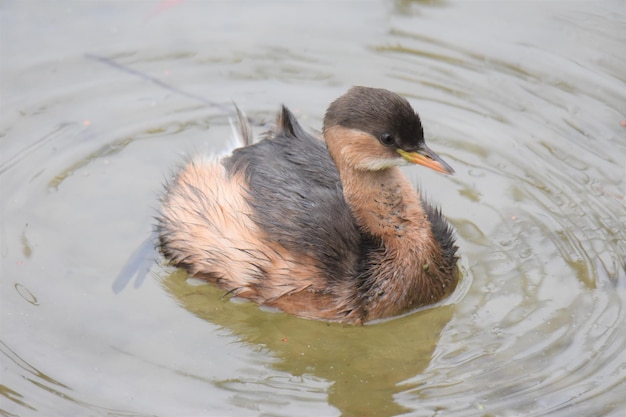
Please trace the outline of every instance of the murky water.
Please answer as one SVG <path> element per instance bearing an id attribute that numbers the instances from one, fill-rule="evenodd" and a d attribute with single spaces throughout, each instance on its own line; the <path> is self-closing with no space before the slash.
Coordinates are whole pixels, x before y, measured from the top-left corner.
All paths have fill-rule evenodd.
<path id="1" fill-rule="evenodd" d="M 385 416 L 403 414 L 414 416 L 619 416 L 626 410 L 626 53 L 626 10 L 621 2 L 423 2 L 417 1 L 321 2 L 184 2 L 4 2 L 1 6 L 1 110 L 0 118 L 1 266 L 0 415 L 159 415 Z M 443 209 L 458 231 L 463 281 L 453 296 L 440 306 L 393 320 L 360 328 L 304 320 L 223 298 L 220 290 L 191 281 L 182 272 L 155 265 L 145 282 L 133 281 L 113 292 L 114 280 L 131 255 L 149 235 L 163 182 L 187 154 L 225 150 L 229 139 L 228 112 L 234 99 L 261 127 L 284 102 L 296 112 L 304 125 L 318 130 L 327 104 L 355 83 L 387 88 L 405 95 L 420 112 L 431 147 L 453 165 L 458 174 L 450 178 L 416 167 L 406 171 Z"/>

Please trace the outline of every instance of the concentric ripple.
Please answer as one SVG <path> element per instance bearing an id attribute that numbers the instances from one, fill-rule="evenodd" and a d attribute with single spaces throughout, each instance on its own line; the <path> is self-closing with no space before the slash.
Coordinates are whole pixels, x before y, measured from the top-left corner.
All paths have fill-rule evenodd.
<path id="1" fill-rule="evenodd" d="M 16 37 L 3 37 L 3 111 L 0 115 L 0 248 L 2 332 L 0 336 L 0 415 L 110 415 L 579 416 L 621 416 L 626 406 L 626 118 L 626 15 L 618 3 L 569 2 L 517 3 L 383 0 L 369 3 L 337 2 L 319 7 L 317 2 L 246 3 L 232 2 L 169 2 L 156 6 L 142 2 L 39 3 L 33 10 L 24 2 L 6 3 L 1 24 Z M 442 304 L 395 319 L 357 328 L 304 320 L 225 297 L 221 291 L 156 262 L 145 280 L 123 275 L 130 254 L 151 258 L 150 235 L 164 181 L 191 153 L 222 153 L 231 139 L 229 120 L 232 99 L 245 109 L 261 133 L 282 102 L 291 107 L 305 126 L 318 130 L 326 105 L 354 83 L 385 87 L 405 95 L 421 115 L 429 145 L 451 163 L 457 173 L 453 178 L 413 167 L 405 171 L 444 212 L 457 230 L 463 278 L 456 292 Z"/>

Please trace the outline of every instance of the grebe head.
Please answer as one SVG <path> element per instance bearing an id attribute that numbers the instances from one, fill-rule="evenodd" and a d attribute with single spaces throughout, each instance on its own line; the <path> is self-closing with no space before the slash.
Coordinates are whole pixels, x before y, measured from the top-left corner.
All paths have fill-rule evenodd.
<path id="1" fill-rule="evenodd" d="M 420 119 L 407 100 L 387 90 L 356 86 L 331 103 L 325 115 L 323 131 L 331 155 L 338 166 L 347 165 L 357 170 L 376 171 L 410 163 L 419 164 L 443 173 L 451 174 L 455 171 L 425 144 L 422 125 Z"/>

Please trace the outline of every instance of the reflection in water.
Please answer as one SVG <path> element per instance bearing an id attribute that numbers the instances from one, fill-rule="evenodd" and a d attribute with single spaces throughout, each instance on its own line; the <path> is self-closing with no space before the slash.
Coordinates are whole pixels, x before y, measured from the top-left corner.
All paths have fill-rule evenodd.
<path id="1" fill-rule="evenodd" d="M 134 287 L 139 288 L 147 277 L 151 269 L 157 262 L 160 256 L 156 248 L 157 237 L 154 233 L 153 235 L 140 244 L 137 248 L 131 255 L 114 281 L 112 285 L 113 292 L 117 294 L 127 286 L 130 281 L 134 279 Z"/>
<path id="2" fill-rule="evenodd" d="M 180 303 L 183 307 L 200 317 L 228 330 L 253 347 L 261 346 L 278 359 L 270 365 L 275 369 L 295 376 L 322 378 L 333 383 L 328 390 L 328 401 L 347 416 L 358 416 L 369 415 L 375 409 L 377 416 L 399 414 L 411 410 L 397 404 L 394 400 L 394 395 L 401 391 L 399 384 L 419 373 L 428 365 L 443 328 L 451 318 L 454 308 L 450 306 L 442 306 L 426 310 L 404 317 L 366 326 L 346 326 L 333 323 L 305 320 L 281 313 L 272 314 L 262 311 L 254 304 L 249 302 L 235 303 L 224 299 L 222 291 L 208 284 L 193 285 L 188 282 L 188 275 L 181 271 L 176 271 L 163 279 L 162 284 Z M 221 388 L 236 390 L 246 390 L 245 381 L 241 380 L 216 381 Z"/>
<path id="3" fill-rule="evenodd" d="M 138 24 L 154 7 L 143 2 L 73 2 L 71 9 L 52 2 L 5 2 L 2 31 L 19 34 L 3 44 L 3 111 L 0 118 L 0 307 L 2 314 L 0 415 L 212 415 L 301 415 L 390 415 L 406 412 L 412 416 L 622 416 L 626 400 L 626 227 L 624 113 L 624 11 L 616 2 L 545 2 L 541 4 L 415 0 L 337 3 L 320 9 L 315 2 L 280 2 L 281 13 L 259 2 L 183 2 Z M 280 100 L 301 110 L 305 124 L 318 127 L 324 106 L 352 83 L 384 87 L 406 95 L 421 113 L 428 136 L 457 169 L 457 176 L 443 179 L 418 170 L 409 172 L 440 204 L 458 232 L 466 287 L 449 304 L 383 323 L 352 328 L 261 311 L 255 304 L 223 301 L 221 291 L 207 285 L 193 286 L 180 271 L 164 278 L 165 290 L 149 277 L 115 295 L 110 284 L 150 228 L 164 178 L 188 153 L 223 150 L 230 135 L 226 116 L 216 103 L 236 101 L 254 115 L 271 120 Z M 122 272 L 115 288 L 119 291 L 134 277 Z M 131 263 L 142 277 L 148 263 Z M 154 260 L 149 250 L 132 259 Z"/>
<path id="4" fill-rule="evenodd" d="M 43 373 L 21 358 L 18 354 L 2 341 L 0 339 L 0 353 L 23 371 L 23 376 L 31 383 L 50 392 L 60 395 L 65 396 L 65 394 L 61 394 L 60 390 L 68 390 L 70 388 Z M 24 396 L 0 384 L 0 394 L 9 400 L 29 409 L 34 411 L 36 409 L 25 402 Z"/>

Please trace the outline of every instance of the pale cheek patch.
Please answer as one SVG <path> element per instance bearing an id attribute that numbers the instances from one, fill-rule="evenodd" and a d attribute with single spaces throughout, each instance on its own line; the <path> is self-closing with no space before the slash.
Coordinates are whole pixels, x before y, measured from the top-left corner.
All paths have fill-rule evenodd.
<path id="1" fill-rule="evenodd" d="M 399 166 L 407 165 L 409 163 L 396 152 L 384 146 L 373 136 L 359 130 L 353 129 L 336 128 L 333 134 L 340 138 L 341 146 L 338 150 L 346 164 L 358 170 L 377 171 Z"/>
<path id="2" fill-rule="evenodd" d="M 410 163 L 403 158 L 399 157 L 400 158 L 362 158 L 355 166 L 355 168 L 362 170 L 377 171 L 391 168 L 400 166 L 409 165 Z"/>

